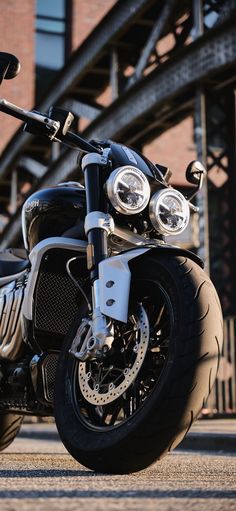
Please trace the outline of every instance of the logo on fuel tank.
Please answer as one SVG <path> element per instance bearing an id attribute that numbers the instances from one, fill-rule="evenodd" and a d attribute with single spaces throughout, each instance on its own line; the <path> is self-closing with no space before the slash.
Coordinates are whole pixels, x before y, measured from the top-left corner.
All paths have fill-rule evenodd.
<path id="1" fill-rule="evenodd" d="M 33 210 L 34 208 L 39 207 L 40 203 L 41 202 L 37 199 L 31 201 L 26 203 L 24 207 L 24 210 L 27 212 L 29 212 Z"/>

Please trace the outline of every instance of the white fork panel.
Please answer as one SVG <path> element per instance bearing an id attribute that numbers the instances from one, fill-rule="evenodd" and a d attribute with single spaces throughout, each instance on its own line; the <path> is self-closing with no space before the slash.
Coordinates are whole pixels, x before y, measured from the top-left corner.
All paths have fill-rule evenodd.
<path id="1" fill-rule="evenodd" d="M 128 264 L 130 260 L 139 256 L 150 250 L 149 248 L 138 248 L 103 260 L 99 265 L 99 285 L 100 309 L 102 313 L 112 318 L 127 323 L 128 309 L 130 289 L 131 273 Z"/>

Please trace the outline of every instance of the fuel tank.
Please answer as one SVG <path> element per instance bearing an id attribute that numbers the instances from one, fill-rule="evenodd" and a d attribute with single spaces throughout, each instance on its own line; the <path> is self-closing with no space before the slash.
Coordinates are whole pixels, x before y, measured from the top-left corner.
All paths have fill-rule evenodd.
<path id="1" fill-rule="evenodd" d="M 34 246 L 41 241 L 47 238 L 57 236 L 62 236 L 81 239 L 85 239 L 84 228 L 84 220 L 86 212 L 86 202 L 85 189 L 80 185 L 76 183 L 68 183 L 37 191 L 28 198 L 24 204 L 22 210 L 22 226 L 25 249 L 31 251 Z"/>

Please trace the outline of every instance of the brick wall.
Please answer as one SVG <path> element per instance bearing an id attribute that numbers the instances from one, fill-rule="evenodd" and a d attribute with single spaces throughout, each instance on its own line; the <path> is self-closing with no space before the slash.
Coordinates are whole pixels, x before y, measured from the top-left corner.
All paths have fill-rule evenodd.
<path id="1" fill-rule="evenodd" d="M 193 119 L 189 117 L 177 125 L 165 132 L 151 143 L 145 146 L 143 150 L 144 154 L 155 163 L 159 163 L 170 168 L 172 174 L 171 183 L 177 186 L 186 186 L 187 182 L 185 179 L 185 171 L 189 162 L 192 160 L 196 159 L 196 150 L 193 141 Z"/>
<path id="2" fill-rule="evenodd" d="M 34 100 L 34 2 L 33 0 L 8 0 L 1 3 L 0 28 L 0 50 L 15 54 L 20 59 L 22 66 L 20 74 L 13 80 L 4 80 L 1 86 L 0 96 L 20 106 L 28 108 L 32 107 Z M 0 112 L 0 151 L 19 126 L 20 122 Z"/>

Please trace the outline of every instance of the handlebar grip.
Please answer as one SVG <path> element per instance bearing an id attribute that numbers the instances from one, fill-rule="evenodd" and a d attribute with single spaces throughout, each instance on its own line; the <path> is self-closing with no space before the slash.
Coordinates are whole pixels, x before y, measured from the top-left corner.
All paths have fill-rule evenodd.
<path id="1" fill-rule="evenodd" d="M 17 107 L 8 102 L 4 99 L 0 99 L 0 111 L 19 119 L 23 121 L 27 120 L 26 119 L 25 111 L 24 110 Z M 12 109 L 13 105 L 14 106 L 14 110 Z"/>
<path id="2" fill-rule="evenodd" d="M 91 144 L 75 133 L 64 130 L 59 120 L 54 119 L 47 115 L 39 112 L 25 110 L 9 102 L 4 99 L 0 99 L 0 111 L 19 119 L 26 123 L 24 130 L 34 134 L 44 136 L 52 140 L 59 140 L 63 143 L 73 144 L 78 150 L 89 153 L 93 152 L 98 153 L 102 152 L 101 148 Z"/>

